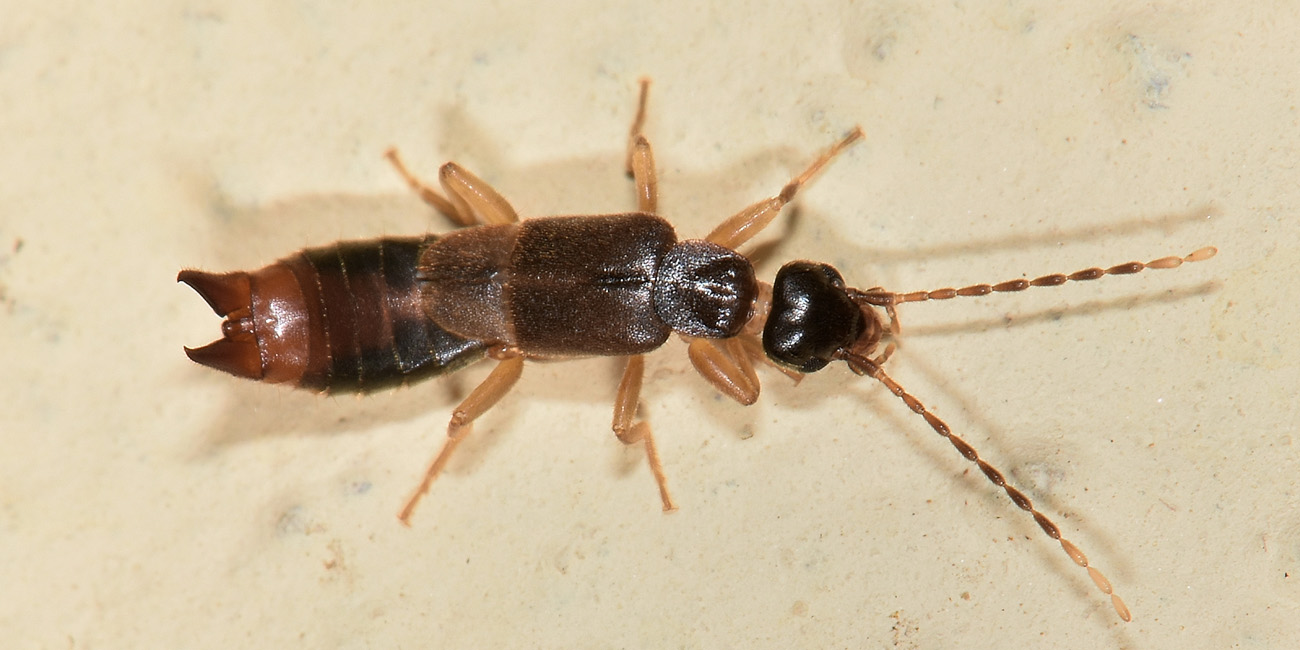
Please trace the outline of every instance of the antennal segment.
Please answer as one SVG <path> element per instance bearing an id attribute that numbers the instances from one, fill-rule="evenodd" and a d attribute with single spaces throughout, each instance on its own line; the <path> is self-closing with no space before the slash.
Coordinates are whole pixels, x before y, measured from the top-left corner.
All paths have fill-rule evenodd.
<path id="1" fill-rule="evenodd" d="M 1108 579 L 1097 569 L 1089 564 L 1087 557 L 1078 547 L 1063 537 L 1057 525 L 1034 507 L 1030 499 L 1008 483 L 1000 471 L 982 459 L 971 445 L 953 434 L 945 422 L 927 410 L 925 406 L 885 373 L 878 363 L 868 358 L 846 350 L 839 350 L 837 357 L 846 362 L 850 369 L 857 374 L 869 376 L 879 381 L 914 412 L 923 417 L 936 433 L 947 439 L 962 456 L 976 464 L 990 482 L 1003 489 L 1016 505 L 1030 514 L 1047 535 L 1060 543 L 1065 553 L 1078 565 L 1086 569 L 1091 579 L 1100 591 L 1110 596 L 1113 607 L 1121 619 L 1128 623 L 1132 620 L 1131 612 L 1121 598 L 1114 591 Z M 1165 258 L 1156 261 L 1175 260 L 1174 266 L 1183 261 L 1196 261 L 1185 258 Z"/>
<path id="2" fill-rule="evenodd" d="M 894 293 L 881 290 L 860 291 L 853 289 L 848 290 L 850 297 L 857 302 L 879 306 L 934 300 L 946 300 L 958 297 L 975 297 L 997 292 L 1019 292 L 1031 287 L 1045 287 L 1058 286 L 1071 281 L 1084 281 L 1095 280 L 1108 275 L 1124 275 L 1135 274 L 1147 269 L 1173 269 L 1182 264 L 1207 260 L 1215 256 L 1218 252 L 1216 247 L 1205 247 L 1182 257 L 1173 256 L 1161 258 L 1145 263 L 1131 262 L 1104 269 L 1094 267 L 1069 274 L 1051 274 L 1031 280 L 1021 279 L 1012 280 L 993 285 L 987 284 L 973 285 L 959 289 L 947 288 L 930 291 L 922 291 L 907 293 Z"/>

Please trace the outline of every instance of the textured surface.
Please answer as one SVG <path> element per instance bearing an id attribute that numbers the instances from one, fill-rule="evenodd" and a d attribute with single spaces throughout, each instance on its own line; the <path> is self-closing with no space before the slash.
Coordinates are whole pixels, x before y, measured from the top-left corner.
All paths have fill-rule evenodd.
<path id="1" fill-rule="evenodd" d="M 1300 348 L 1294 345 L 1300 261 L 1297 13 L 1289 3 L 959 3 L 931 9 L 905 2 L 750 3 L 744 12 L 693 3 L 558 2 L 406 3 L 118 2 L 109 6 L 17 0 L 0 24 L 0 565 L 0 630 L 10 648 L 648 647 L 1161 648 L 1292 647 L 1300 631 L 1300 526 L 1296 427 Z M 365 398 L 323 397 L 242 382 L 189 363 L 180 348 L 212 340 L 219 322 L 175 276 L 178 268 L 247 269 L 334 239 L 446 230 L 381 158 L 392 144 L 426 180 L 453 159 L 494 185 L 524 215 L 627 212 L 635 205 L 623 153 L 640 75 L 654 78 L 646 133 L 656 148 L 663 209 L 682 237 L 699 237 L 744 204 L 770 194 L 856 123 L 868 138 L 830 166 L 768 234 L 760 278 L 795 257 L 832 262 L 854 286 L 925 290 L 1183 254 L 1212 243 L 1222 254 L 1199 265 L 1009 296 L 910 306 L 902 312 L 906 340 L 889 371 L 1015 480 L 1112 579 L 1136 617 L 1122 625 L 1083 574 L 1024 516 L 884 389 L 838 368 L 793 385 L 769 371 L 759 404 L 743 409 L 712 394 L 674 341 L 651 357 L 643 398 L 680 511 L 663 516 L 642 452 L 623 449 L 608 431 L 619 364 L 605 359 L 528 366 L 515 392 L 483 419 L 405 530 L 394 516 L 437 446 L 451 408 L 489 368 Z"/>

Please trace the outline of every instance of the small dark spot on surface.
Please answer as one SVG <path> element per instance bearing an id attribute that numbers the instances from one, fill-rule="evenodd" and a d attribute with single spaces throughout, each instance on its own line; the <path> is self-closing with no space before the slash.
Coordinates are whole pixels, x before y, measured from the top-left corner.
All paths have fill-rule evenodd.
<path id="1" fill-rule="evenodd" d="M 280 536 L 301 535 L 309 535 L 326 531 L 326 526 L 311 520 L 309 513 L 302 506 L 293 506 L 284 511 L 276 523 L 276 531 Z"/>
<path id="2" fill-rule="evenodd" d="M 1144 102 L 1149 109 L 1157 110 L 1169 108 L 1168 101 L 1172 93 L 1171 87 L 1174 82 L 1187 76 L 1187 69 L 1192 55 L 1188 52 L 1169 48 L 1137 35 L 1129 35 L 1128 46 L 1133 58 L 1132 62 L 1134 73 L 1144 88 Z"/>
<path id="3" fill-rule="evenodd" d="M 879 61 L 883 61 L 889 58 L 896 43 L 898 37 L 894 34 L 890 33 L 881 35 L 866 44 L 867 48 L 875 59 Z"/>
<path id="4" fill-rule="evenodd" d="M 330 556 L 322 562 L 324 567 L 328 571 L 346 571 L 347 568 L 341 540 L 335 539 L 330 541 L 327 546 Z"/>

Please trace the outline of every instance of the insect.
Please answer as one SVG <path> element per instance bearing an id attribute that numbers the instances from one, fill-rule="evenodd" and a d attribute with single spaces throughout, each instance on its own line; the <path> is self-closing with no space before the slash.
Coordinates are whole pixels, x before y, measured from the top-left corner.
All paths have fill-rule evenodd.
<path id="1" fill-rule="evenodd" d="M 1207 246 L 1188 255 L 997 283 L 906 293 L 848 287 L 837 270 L 826 264 L 798 260 L 782 266 L 771 285 L 758 280 L 751 262 L 736 250 L 773 221 L 819 171 L 864 134 L 856 127 L 771 197 L 758 201 L 726 219 L 702 239 L 679 240 L 672 226 L 657 214 L 657 181 L 651 145 L 643 133 L 649 82 L 642 79 L 636 116 L 630 129 L 625 166 L 634 183 L 639 210 L 625 214 L 518 219 L 514 208 L 484 181 L 452 162 L 439 169 L 443 194 L 413 176 L 393 149 L 385 154 L 412 189 L 460 228 L 447 234 L 351 241 L 302 250 L 256 271 L 219 274 L 183 269 L 177 278 L 197 291 L 222 319 L 222 338 L 186 353 L 195 362 L 245 378 L 327 392 L 368 392 L 448 373 L 489 357 L 497 366 L 453 411 L 444 444 L 399 515 L 404 525 L 475 421 L 512 389 L 526 361 L 592 356 L 624 356 L 626 365 L 616 394 L 612 430 L 624 445 L 643 444 L 665 512 L 675 509 L 649 424 L 636 418 L 644 370 L 644 356 L 675 334 L 685 340 L 693 368 L 719 392 L 744 405 L 755 403 L 761 390 L 755 364 L 767 364 L 796 377 L 841 361 L 854 373 L 874 378 L 902 401 L 1037 522 L 1091 578 L 1126 622 L 1130 612 L 1108 581 L 1031 501 L 883 370 L 901 330 L 896 307 L 905 303 L 979 296 L 1174 267 L 1211 258 L 1217 251 Z"/>

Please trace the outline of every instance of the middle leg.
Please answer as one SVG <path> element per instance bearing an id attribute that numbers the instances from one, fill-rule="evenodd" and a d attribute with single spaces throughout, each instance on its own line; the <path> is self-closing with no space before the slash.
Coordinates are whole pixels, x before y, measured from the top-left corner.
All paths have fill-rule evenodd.
<path id="1" fill-rule="evenodd" d="M 626 173 L 634 179 L 638 203 L 638 211 L 655 214 L 657 210 L 657 179 L 651 145 L 642 132 L 645 116 L 648 94 L 649 78 L 642 78 L 640 82 L 640 95 L 637 113 L 630 131 L 626 164 Z"/>
<path id="2" fill-rule="evenodd" d="M 626 445 L 632 445 L 638 442 L 644 442 L 648 462 L 657 483 L 665 513 L 677 509 L 673 503 L 666 483 L 666 479 L 649 424 L 643 420 L 635 420 L 644 371 L 644 354 L 629 357 L 616 397 L 612 428 L 617 438 Z"/>

